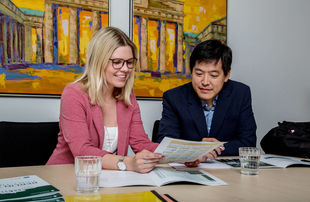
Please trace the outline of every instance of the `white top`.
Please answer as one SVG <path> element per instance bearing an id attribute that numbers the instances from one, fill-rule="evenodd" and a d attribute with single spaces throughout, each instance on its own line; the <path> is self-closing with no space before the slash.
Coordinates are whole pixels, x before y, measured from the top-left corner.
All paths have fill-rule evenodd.
<path id="1" fill-rule="evenodd" d="M 102 149 L 112 153 L 116 152 L 117 148 L 118 138 L 118 127 L 108 127 L 104 126 L 105 132 L 104 136 L 104 140 Z"/>

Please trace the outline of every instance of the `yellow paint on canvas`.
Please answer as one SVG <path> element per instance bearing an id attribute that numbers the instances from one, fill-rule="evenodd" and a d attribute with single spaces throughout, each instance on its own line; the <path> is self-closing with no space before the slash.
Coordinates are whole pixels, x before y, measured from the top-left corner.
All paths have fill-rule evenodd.
<path id="1" fill-rule="evenodd" d="M 17 7 L 21 8 L 25 8 L 35 10 L 44 11 L 45 9 L 45 0 L 11 0 Z"/>
<path id="2" fill-rule="evenodd" d="M 40 88 L 40 82 L 36 81 L 32 82 L 32 86 L 35 90 L 36 89 Z"/>
<path id="3" fill-rule="evenodd" d="M 36 55 L 37 49 L 37 38 L 36 29 L 34 28 L 31 29 L 32 33 L 32 62 L 35 63 L 36 61 L 36 57 L 37 53 Z"/>
<path id="4" fill-rule="evenodd" d="M 174 23 L 166 23 L 166 63 L 165 72 L 174 72 L 173 56 L 175 53 L 175 49 L 176 31 L 176 24 Z"/>
<path id="5" fill-rule="evenodd" d="M 101 27 L 108 27 L 108 14 L 106 13 L 101 13 Z"/>
<path id="6" fill-rule="evenodd" d="M 147 72 L 140 72 L 137 76 L 135 80 L 134 87 L 134 92 L 136 96 L 149 97 L 162 97 L 163 93 L 168 90 L 175 87 L 182 85 L 182 84 L 190 82 L 192 80 L 184 75 L 173 74 L 165 75 L 161 75 L 161 78 L 153 77 L 151 77 L 151 73 Z"/>
<path id="7" fill-rule="evenodd" d="M 4 82 L 5 88 L 1 89 L 1 92 L 6 93 L 15 93 L 38 94 L 61 94 L 64 87 L 69 83 L 77 79 L 81 74 L 79 73 L 70 72 L 62 70 L 48 70 L 44 69 L 26 68 L 27 69 L 9 70 L 11 72 L 17 72 L 40 77 L 40 78 L 28 80 L 5 80 Z M 0 74 L 0 86 L 1 84 L 2 77 Z"/>
<path id="8" fill-rule="evenodd" d="M 159 50 L 158 46 L 159 34 L 158 25 L 159 27 L 159 22 L 156 20 L 148 20 L 148 70 L 153 71 L 155 71 L 154 72 L 158 70 Z"/>
<path id="9" fill-rule="evenodd" d="M 80 19 L 80 62 L 81 64 L 85 64 L 86 58 L 86 53 L 88 44 L 92 37 L 92 33 L 90 23 L 92 20 L 92 13 L 93 12 L 84 10 L 80 12 L 79 21 Z"/>
<path id="10" fill-rule="evenodd" d="M 5 74 L 3 73 L 4 74 L 0 74 L 0 85 L 2 88 L 6 88 Z"/>
<path id="11" fill-rule="evenodd" d="M 194 0 L 196 1 L 190 0 L 185 0 L 184 3 L 184 13 L 185 15 L 184 20 L 184 24 L 183 28 L 185 32 L 190 32 L 199 33 L 209 24 L 213 21 L 216 20 L 220 19 L 226 16 L 226 1 L 228 0 Z"/>
<path id="12" fill-rule="evenodd" d="M 68 63 L 69 61 L 69 8 L 67 7 L 58 7 L 57 10 L 57 21 L 58 33 L 57 31 L 58 37 L 58 59 L 59 63 Z"/>

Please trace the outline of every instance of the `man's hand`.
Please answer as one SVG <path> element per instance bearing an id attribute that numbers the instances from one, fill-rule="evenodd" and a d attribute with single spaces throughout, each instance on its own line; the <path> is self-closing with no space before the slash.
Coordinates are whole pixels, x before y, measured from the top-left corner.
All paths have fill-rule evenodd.
<path id="1" fill-rule="evenodd" d="M 204 156 L 203 155 L 205 161 L 208 157 L 208 159 L 212 159 L 213 160 L 217 158 L 217 156 L 221 154 L 221 150 L 222 151 L 225 149 L 223 145 L 221 145 L 221 146 L 215 149 Z M 220 142 L 220 141 L 214 138 L 203 138 L 202 141 L 207 142 Z"/>
<path id="2" fill-rule="evenodd" d="M 192 162 L 184 162 L 185 166 L 190 167 L 196 167 L 198 166 L 200 162 L 204 162 L 207 159 L 211 159 L 213 160 L 217 158 L 217 156 L 221 154 L 221 150 L 222 151 L 225 149 L 223 145 L 221 145 L 221 146 L 217 148 L 205 155 L 201 157 L 202 158 L 196 160 Z M 212 138 L 203 138 L 202 141 L 207 142 L 221 142 L 217 140 L 218 139 Z"/>

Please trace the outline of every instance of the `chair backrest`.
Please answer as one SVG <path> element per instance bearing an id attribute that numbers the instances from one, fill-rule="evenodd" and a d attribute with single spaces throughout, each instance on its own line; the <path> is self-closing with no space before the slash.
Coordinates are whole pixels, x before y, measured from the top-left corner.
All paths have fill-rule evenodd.
<path id="1" fill-rule="evenodd" d="M 22 166 L 43 165 L 46 163 L 55 148 L 56 147 L 59 129 L 59 126 L 58 122 L 0 122 L 0 167 Z"/>
<path id="2" fill-rule="evenodd" d="M 157 142 L 158 136 L 159 127 L 160 123 L 160 120 L 155 120 L 153 127 L 152 134 L 152 142 Z"/>

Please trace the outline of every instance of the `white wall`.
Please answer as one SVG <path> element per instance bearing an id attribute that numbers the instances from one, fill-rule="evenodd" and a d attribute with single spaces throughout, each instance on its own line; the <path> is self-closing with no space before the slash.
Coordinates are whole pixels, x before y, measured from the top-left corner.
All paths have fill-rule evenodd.
<path id="1" fill-rule="evenodd" d="M 259 143 L 261 139 L 272 127 L 276 126 L 278 121 L 310 121 L 310 84 L 309 80 L 310 70 L 310 25 L 309 21 L 310 17 L 310 1 L 306 0 L 228 0 L 228 43 L 233 51 L 232 78 L 247 83 L 251 88 L 254 112 L 258 127 L 257 132 Z"/>
<path id="2" fill-rule="evenodd" d="M 8 98 L 0 97 L 0 121 L 12 121 L 23 122 L 21 121 L 30 122 L 39 122 L 58 121 L 59 117 L 60 99 L 55 98 L 51 99 L 45 98 Z M 161 110 L 162 108 L 161 101 L 145 100 L 138 100 L 141 112 L 142 121 L 146 132 L 149 136 L 151 138 L 153 124 L 155 120 L 161 118 Z"/>
<path id="3" fill-rule="evenodd" d="M 275 126 L 278 121 L 288 120 L 297 121 L 310 121 L 310 83 L 308 78 L 310 74 L 310 58 L 309 54 L 310 40 L 310 12 L 308 12 L 310 5 L 310 1 L 306 0 L 228 0 L 228 43 L 233 50 L 232 78 L 246 83 L 251 87 L 253 100 L 253 107 L 258 127 L 257 133 L 259 140 L 266 134 L 268 130 Z M 0 121 L 6 120 L 13 121 L 57 121 L 59 114 L 59 99 L 25 98 L 12 98 L 0 97 Z M 139 101 L 141 109 L 142 119 L 147 133 L 151 134 L 153 121 L 160 118 L 161 110 L 161 101 Z"/>

